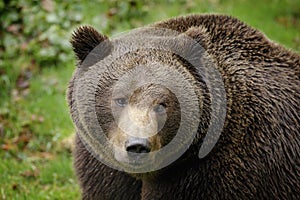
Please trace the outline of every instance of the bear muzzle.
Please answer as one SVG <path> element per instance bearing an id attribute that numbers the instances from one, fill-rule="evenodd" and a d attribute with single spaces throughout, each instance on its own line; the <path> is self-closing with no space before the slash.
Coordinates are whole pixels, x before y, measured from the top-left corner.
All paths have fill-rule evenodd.
<path id="1" fill-rule="evenodd" d="M 149 153 L 151 150 L 151 146 L 149 140 L 147 138 L 143 138 L 131 137 L 130 138 L 129 137 L 125 143 L 125 147 L 127 152 L 138 153 Z"/>

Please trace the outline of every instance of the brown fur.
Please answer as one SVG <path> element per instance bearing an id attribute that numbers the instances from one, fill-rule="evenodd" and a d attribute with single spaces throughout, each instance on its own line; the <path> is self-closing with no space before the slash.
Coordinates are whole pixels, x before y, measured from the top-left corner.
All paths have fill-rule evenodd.
<path id="1" fill-rule="evenodd" d="M 187 77 L 191 75 L 190 81 L 198 80 L 194 85 L 199 91 L 199 98 L 202 103 L 203 110 L 197 136 L 190 147 L 181 158 L 171 165 L 154 174 L 152 178 L 143 177 L 140 181 L 125 173 L 114 170 L 104 165 L 92 156 L 77 136 L 75 152 L 75 168 L 82 190 L 83 199 L 242 199 L 300 199 L 300 111 L 299 107 L 300 97 L 300 56 L 270 41 L 260 32 L 231 17 L 219 15 L 190 15 L 192 16 L 173 18 L 150 26 L 172 29 L 185 34 L 193 38 L 204 47 L 207 55 L 211 58 L 223 77 L 227 99 L 227 113 L 224 127 L 220 139 L 208 156 L 203 159 L 198 158 L 198 152 L 207 128 L 210 117 L 210 97 L 204 81 L 193 66 L 189 65 L 183 60 L 173 55 L 156 52 L 140 52 L 134 55 L 128 55 L 127 59 L 119 61 L 113 66 L 121 74 L 134 62 L 151 62 L 156 59 L 160 59 L 165 62 L 181 69 Z M 101 35 L 91 28 L 83 27 L 76 32 L 72 39 L 72 44 L 79 61 L 79 66 L 70 82 L 68 93 L 68 97 L 72 118 L 79 132 L 80 127 L 72 94 L 73 90 L 73 80 L 90 66 L 107 56 L 112 49 L 109 42 L 99 50 L 101 55 L 94 55 L 94 60 L 85 66 L 80 65 L 89 52 L 107 37 Z M 104 88 L 96 97 L 98 104 L 110 101 L 109 90 L 110 81 L 117 74 L 110 74 L 106 70 L 108 82 L 98 87 Z M 112 117 L 108 108 L 99 108 L 98 112 L 99 120 L 107 131 L 116 126 L 110 121 Z M 178 123 L 178 118 L 169 121 L 168 132 L 174 132 L 177 128 L 172 123 Z"/>

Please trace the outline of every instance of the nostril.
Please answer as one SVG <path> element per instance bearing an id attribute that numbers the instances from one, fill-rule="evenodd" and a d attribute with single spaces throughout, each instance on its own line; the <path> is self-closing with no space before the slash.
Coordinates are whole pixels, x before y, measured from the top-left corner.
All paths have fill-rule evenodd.
<path id="1" fill-rule="evenodd" d="M 148 153 L 150 152 L 150 148 L 142 144 L 133 144 L 135 145 L 130 145 L 126 147 L 126 151 L 134 153 Z"/>
<path id="2" fill-rule="evenodd" d="M 151 151 L 151 147 L 150 143 L 147 138 L 143 138 L 131 137 L 125 142 L 125 147 L 127 152 L 138 153 L 149 153 Z"/>

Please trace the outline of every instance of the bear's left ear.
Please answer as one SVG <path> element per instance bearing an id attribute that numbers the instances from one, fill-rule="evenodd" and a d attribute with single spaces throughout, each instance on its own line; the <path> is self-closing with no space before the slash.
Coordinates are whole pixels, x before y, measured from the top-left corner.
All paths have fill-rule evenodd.
<path id="1" fill-rule="evenodd" d="M 70 43 L 71 43 L 76 56 L 79 61 L 79 64 L 83 64 L 85 66 L 90 66 L 94 64 L 98 61 L 101 60 L 107 56 L 110 52 L 112 48 L 112 45 L 107 36 L 101 34 L 92 27 L 90 26 L 80 26 L 80 27 L 76 29 L 73 33 Z"/>
<path id="2" fill-rule="evenodd" d="M 208 33 L 206 28 L 201 26 L 197 27 L 192 27 L 187 30 L 184 34 L 193 39 L 199 44 L 206 50 L 208 47 L 209 42 L 210 38 L 210 35 Z"/>
<path id="3" fill-rule="evenodd" d="M 175 37 L 175 43 L 173 48 L 175 49 L 179 49 L 179 52 L 181 56 L 182 56 L 190 62 L 195 66 L 199 65 L 201 60 L 202 60 L 204 54 L 207 50 L 209 47 L 210 36 L 207 32 L 206 28 L 200 26 L 198 27 L 192 27 L 187 30 L 187 31 L 180 34 Z"/>

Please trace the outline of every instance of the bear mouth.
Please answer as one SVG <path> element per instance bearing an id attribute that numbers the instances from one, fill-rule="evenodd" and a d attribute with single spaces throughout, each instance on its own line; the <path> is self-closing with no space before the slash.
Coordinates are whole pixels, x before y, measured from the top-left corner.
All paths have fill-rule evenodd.
<path id="1" fill-rule="evenodd" d="M 148 164 L 151 162 L 154 162 L 155 158 L 154 157 L 150 152 L 148 153 L 139 153 L 129 152 L 123 149 L 119 149 L 119 147 L 117 151 L 115 148 L 114 152 L 114 156 L 117 161 L 121 163 L 137 166 L 140 166 Z"/>

